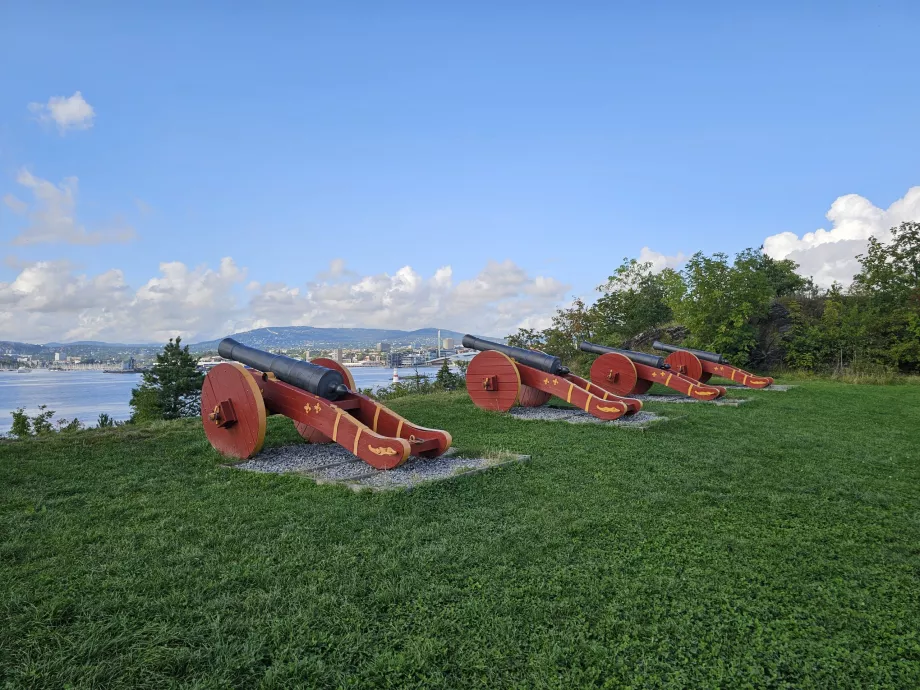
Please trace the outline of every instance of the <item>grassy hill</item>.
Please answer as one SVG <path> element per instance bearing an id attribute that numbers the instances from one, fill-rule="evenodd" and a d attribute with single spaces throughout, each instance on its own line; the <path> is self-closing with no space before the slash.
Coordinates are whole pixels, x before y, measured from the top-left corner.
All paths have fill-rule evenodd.
<path id="1" fill-rule="evenodd" d="M 396 494 L 363 495 L 289 476 L 268 476 L 223 469 L 194 420 L 0 445 L 0 603 L 0 683 L 13 687 L 161 687 L 169 685 L 264 687 L 575 687 L 600 685 L 650 687 L 920 687 L 920 387 L 851 386 L 814 382 L 785 392 L 743 392 L 754 401 L 736 408 L 691 405 L 650 406 L 676 418 L 647 432 L 518 420 L 477 410 L 463 394 L 399 400 L 392 406 L 424 425 L 448 428 L 461 449 L 506 449 L 533 455 L 531 463 Z M 300 441 L 289 420 L 272 418 L 268 438 L 274 444 Z"/>

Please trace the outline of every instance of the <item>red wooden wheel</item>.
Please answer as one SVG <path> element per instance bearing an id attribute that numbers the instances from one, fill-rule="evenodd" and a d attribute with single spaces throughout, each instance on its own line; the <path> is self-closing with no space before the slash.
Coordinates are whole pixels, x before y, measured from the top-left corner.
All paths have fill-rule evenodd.
<path id="1" fill-rule="evenodd" d="M 313 427 L 298 421 L 294 420 L 294 425 L 300 436 L 310 443 L 319 444 L 332 443 L 332 438 L 324 434 Z"/>
<path id="2" fill-rule="evenodd" d="M 311 363 L 337 371 L 343 375 L 345 385 L 352 391 L 356 391 L 356 385 L 353 377 L 348 368 L 332 359 L 326 358 L 313 358 Z"/>
<path id="3" fill-rule="evenodd" d="M 616 353 L 606 353 L 599 356 L 592 365 L 590 371 L 591 382 L 617 395 L 627 395 L 633 392 L 639 381 L 636 368 L 631 360 L 626 356 Z"/>
<path id="4" fill-rule="evenodd" d="M 523 407 L 540 407 L 549 401 L 553 394 L 551 394 L 526 385 L 522 384 L 519 397 L 518 404 Z"/>
<path id="5" fill-rule="evenodd" d="M 504 412 L 510 410 L 518 400 L 522 386 L 518 369 L 513 360 L 502 353 L 495 351 L 482 351 L 471 360 L 466 373 L 467 390 L 474 404 L 483 409 Z"/>
<path id="6" fill-rule="evenodd" d="M 675 373 L 680 373 L 692 379 L 700 381 L 703 374 L 702 362 L 692 353 L 684 351 L 677 351 L 669 354 L 665 361 L 671 365 L 671 371 Z"/>
<path id="7" fill-rule="evenodd" d="M 201 404 L 203 425 L 206 436 L 213 447 L 224 456 L 242 459 L 246 459 L 259 452 L 263 446 L 266 429 L 266 411 L 262 395 L 256 383 L 248 371 L 239 363 L 220 363 L 209 371 L 203 382 Z"/>

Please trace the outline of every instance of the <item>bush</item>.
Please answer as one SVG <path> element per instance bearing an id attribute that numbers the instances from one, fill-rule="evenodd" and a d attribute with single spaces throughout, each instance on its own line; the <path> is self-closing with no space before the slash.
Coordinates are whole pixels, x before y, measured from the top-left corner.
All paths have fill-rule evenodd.
<path id="1" fill-rule="evenodd" d="M 30 418 L 21 407 L 11 413 L 14 422 L 8 436 L 21 440 L 35 436 L 40 436 L 58 432 L 70 432 L 79 430 L 83 428 L 83 424 L 76 418 L 69 420 L 63 418 L 52 422 L 55 412 L 54 410 L 49 410 L 47 405 L 38 405 L 39 413 Z"/>

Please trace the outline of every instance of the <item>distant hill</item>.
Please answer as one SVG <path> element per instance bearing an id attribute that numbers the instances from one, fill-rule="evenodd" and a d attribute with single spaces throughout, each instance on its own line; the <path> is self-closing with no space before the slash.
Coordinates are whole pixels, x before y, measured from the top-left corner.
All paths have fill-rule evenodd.
<path id="1" fill-rule="evenodd" d="M 263 348 L 302 348 L 319 349 L 337 347 L 370 347 L 382 341 L 395 346 L 436 346 L 438 328 L 426 328 L 409 331 L 394 329 L 346 328 L 321 328 L 305 326 L 267 327 L 233 334 L 229 336 L 247 345 Z M 49 356 L 58 350 L 71 355 L 105 355 L 141 353 L 160 349 L 162 344 L 135 344 L 111 343 L 98 341 L 52 342 L 43 345 L 9 341 L 0 341 L 0 354 L 9 353 Z M 222 338 L 190 344 L 190 350 L 197 353 L 215 349 Z M 441 329 L 441 338 L 453 338 L 458 346 L 464 334 L 446 329 Z M 504 342 L 504 337 L 483 336 L 493 340 Z"/>
<path id="2" fill-rule="evenodd" d="M 344 328 L 320 328 L 305 326 L 269 327 L 228 335 L 246 345 L 263 348 L 284 348 L 305 347 L 312 348 L 335 347 L 368 347 L 380 342 L 387 342 L 394 346 L 409 345 L 436 345 L 438 328 L 426 328 L 410 331 L 390 329 Z M 190 350 L 195 351 L 216 350 L 219 339 L 190 344 Z M 458 346 L 464 333 L 441 328 L 441 338 L 454 338 Z"/>
<path id="3" fill-rule="evenodd" d="M 0 354 L 9 353 L 24 355 L 32 355 L 39 354 L 42 350 L 42 345 L 32 344 L 13 341 L 0 341 Z"/>

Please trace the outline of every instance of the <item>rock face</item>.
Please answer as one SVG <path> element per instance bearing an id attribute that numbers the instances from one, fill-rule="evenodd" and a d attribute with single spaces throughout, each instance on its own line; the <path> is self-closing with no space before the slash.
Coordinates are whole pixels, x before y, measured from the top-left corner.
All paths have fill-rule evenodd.
<path id="1" fill-rule="evenodd" d="M 623 342 L 623 349 L 636 350 L 650 350 L 653 342 L 657 340 L 668 343 L 679 344 L 689 336 L 689 330 L 686 326 L 680 325 L 672 325 L 647 330 Z"/>

